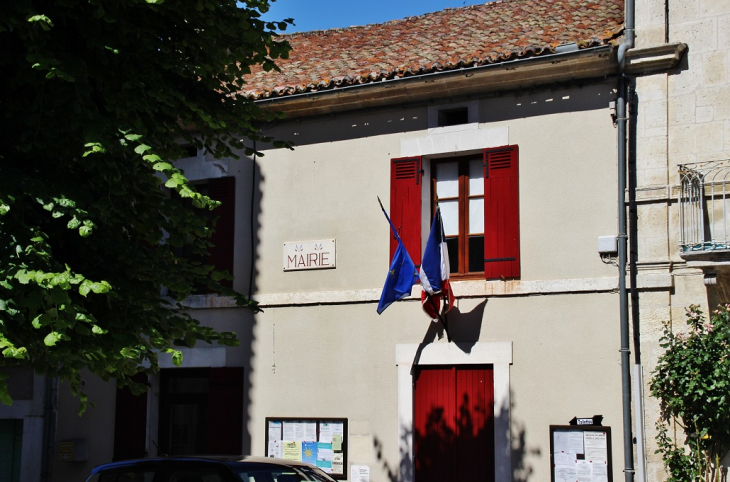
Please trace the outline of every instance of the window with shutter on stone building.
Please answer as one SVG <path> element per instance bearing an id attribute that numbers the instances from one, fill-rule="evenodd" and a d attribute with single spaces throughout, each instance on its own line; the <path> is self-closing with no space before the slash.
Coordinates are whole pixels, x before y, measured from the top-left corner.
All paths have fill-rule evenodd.
<path id="1" fill-rule="evenodd" d="M 451 272 L 454 277 L 496 279 L 519 278 L 520 271 L 518 149 L 516 145 L 482 150 L 481 154 L 431 160 L 430 201 L 427 207 L 433 215 L 437 203 L 441 209 L 449 253 Z M 421 224 L 422 194 L 421 168 L 423 160 L 419 157 L 403 159 L 393 159 L 391 167 L 391 218 L 415 264 L 419 264 L 422 250 L 422 228 Z M 397 244 L 391 235 L 391 258 Z"/>
<path id="2" fill-rule="evenodd" d="M 216 201 L 220 201 L 221 205 L 207 213 L 210 217 L 217 218 L 214 230 L 208 241 L 211 245 L 208 249 L 207 256 L 198 258 L 192 255 L 189 250 L 184 247 L 175 249 L 176 254 L 198 262 L 202 264 L 213 265 L 216 270 L 226 271 L 232 274 L 233 270 L 235 207 L 235 177 L 226 177 L 224 178 L 214 178 L 194 183 L 196 190 Z M 207 293 L 208 289 L 203 286 L 198 286 L 195 290 L 199 293 Z M 232 287 L 232 282 L 228 280 L 220 280 L 221 285 Z M 187 198 L 184 202 L 190 202 Z"/>

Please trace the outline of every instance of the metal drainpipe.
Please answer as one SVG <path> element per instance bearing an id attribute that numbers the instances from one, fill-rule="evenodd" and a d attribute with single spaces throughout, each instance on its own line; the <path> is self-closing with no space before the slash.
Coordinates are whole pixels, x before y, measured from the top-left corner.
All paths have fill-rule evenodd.
<path id="1" fill-rule="evenodd" d="M 626 283 L 627 247 L 626 193 L 627 163 L 627 102 L 629 91 L 629 83 L 625 76 L 625 55 L 627 50 L 634 47 L 634 0 L 627 0 L 625 10 L 626 21 L 625 32 L 625 38 L 618 50 L 618 61 L 620 71 L 616 109 L 618 132 L 618 209 L 619 231 L 619 261 L 618 274 L 619 278 L 621 349 L 623 425 L 624 459 L 625 463 L 624 472 L 626 482 L 634 482 L 634 453 L 632 430 L 631 393 L 632 388 L 631 381 L 630 351 L 629 344 L 629 315 Z"/>

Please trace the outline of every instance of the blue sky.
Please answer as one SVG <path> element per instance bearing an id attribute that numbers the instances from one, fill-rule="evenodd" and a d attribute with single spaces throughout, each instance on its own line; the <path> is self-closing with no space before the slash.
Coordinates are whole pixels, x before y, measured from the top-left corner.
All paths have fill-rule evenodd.
<path id="1" fill-rule="evenodd" d="M 286 33 L 299 32 L 332 28 L 337 28 L 383 22 L 440 10 L 447 8 L 486 3 L 487 0 L 372 0 L 362 1 L 308 0 L 278 0 L 273 2 L 270 10 L 263 18 L 267 20 L 277 21 L 286 18 L 293 18 L 296 26 L 287 28 Z"/>

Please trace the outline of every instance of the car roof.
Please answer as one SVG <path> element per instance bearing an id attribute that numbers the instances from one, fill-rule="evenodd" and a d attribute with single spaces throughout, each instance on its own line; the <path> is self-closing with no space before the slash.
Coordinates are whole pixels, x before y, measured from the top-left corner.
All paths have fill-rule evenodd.
<path id="1" fill-rule="evenodd" d="M 314 467 L 310 464 L 299 461 L 287 460 L 268 457 L 236 455 L 213 455 L 207 456 L 203 455 L 197 456 L 182 456 L 136 459 L 118 461 L 100 465 L 94 468 L 93 473 L 127 467 L 134 465 L 165 465 L 176 462 L 190 462 L 231 465 L 235 465 L 239 463 L 252 464 L 273 465 L 285 467 Z"/>

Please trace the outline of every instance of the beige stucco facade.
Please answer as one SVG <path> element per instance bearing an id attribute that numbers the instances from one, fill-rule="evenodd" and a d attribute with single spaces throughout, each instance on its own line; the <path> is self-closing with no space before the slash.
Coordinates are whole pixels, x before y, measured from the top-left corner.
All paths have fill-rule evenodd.
<path id="1" fill-rule="evenodd" d="M 265 456 L 265 417 L 340 417 L 349 419 L 348 463 L 370 466 L 372 481 L 384 481 L 401 471 L 401 480 L 412 480 L 408 460 L 412 444 L 402 418 L 411 379 L 400 368 L 417 362 L 408 358 L 409 346 L 441 346 L 443 351 L 425 352 L 432 364 L 494 363 L 497 428 L 503 430 L 497 443 L 497 480 L 549 480 L 550 424 L 566 424 L 575 416 L 604 415 L 604 424 L 613 427 L 614 474 L 621 474 L 621 423 L 617 277 L 615 267 L 603 261 L 597 251 L 597 237 L 616 233 L 616 135 L 609 104 L 615 95 L 612 82 L 598 82 L 584 87 L 511 94 L 469 101 L 478 117 L 468 125 L 429 129 L 429 111 L 449 104 L 383 110 L 375 113 L 327 117 L 276 125 L 267 134 L 296 143 L 294 150 L 264 148 L 256 163 L 256 178 L 251 182 L 252 160 L 224 161 L 225 174 L 236 176 L 236 288 L 245 293 L 249 290 L 250 188 L 255 190 L 253 213 L 255 244 L 252 294 L 265 311 L 256 315 L 226 306 L 226 301 L 209 295 L 194 301 L 196 318 L 217 328 L 238 331 L 243 346 L 226 350 L 225 365 L 245 367 L 244 450 Z M 452 343 L 421 310 L 417 286 L 411 298 L 396 303 L 379 316 L 375 310 L 388 266 L 388 226 L 377 203 L 378 195 L 388 205 L 391 159 L 418 151 L 426 160 L 456 154 L 467 154 L 502 145 L 520 146 L 520 214 L 521 278 L 507 281 L 454 281 L 457 306 L 449 315 Z M 58 438 L 88 438 L 94 448 L 87 463 L 56 463 L 56 480 L 69 480 L 112 457 L 110 437 L 99 438 L 98 428 L 113 425 L 114 384 L 89 383 L 86 388 L 98 405 L 78 420 L 71 410 L 72 398 L 62 396 Z M 282 264 L 283 242 L 336 239 L 336 269 L 284 272 Z M 654 288 L 667 289 L 671 280 L 645 277 L 641 281 Z M 155 454 L 154 432 L 150 434 L 149 453 Z M 193 176 L 210 176 L 203 168 Z"/>

